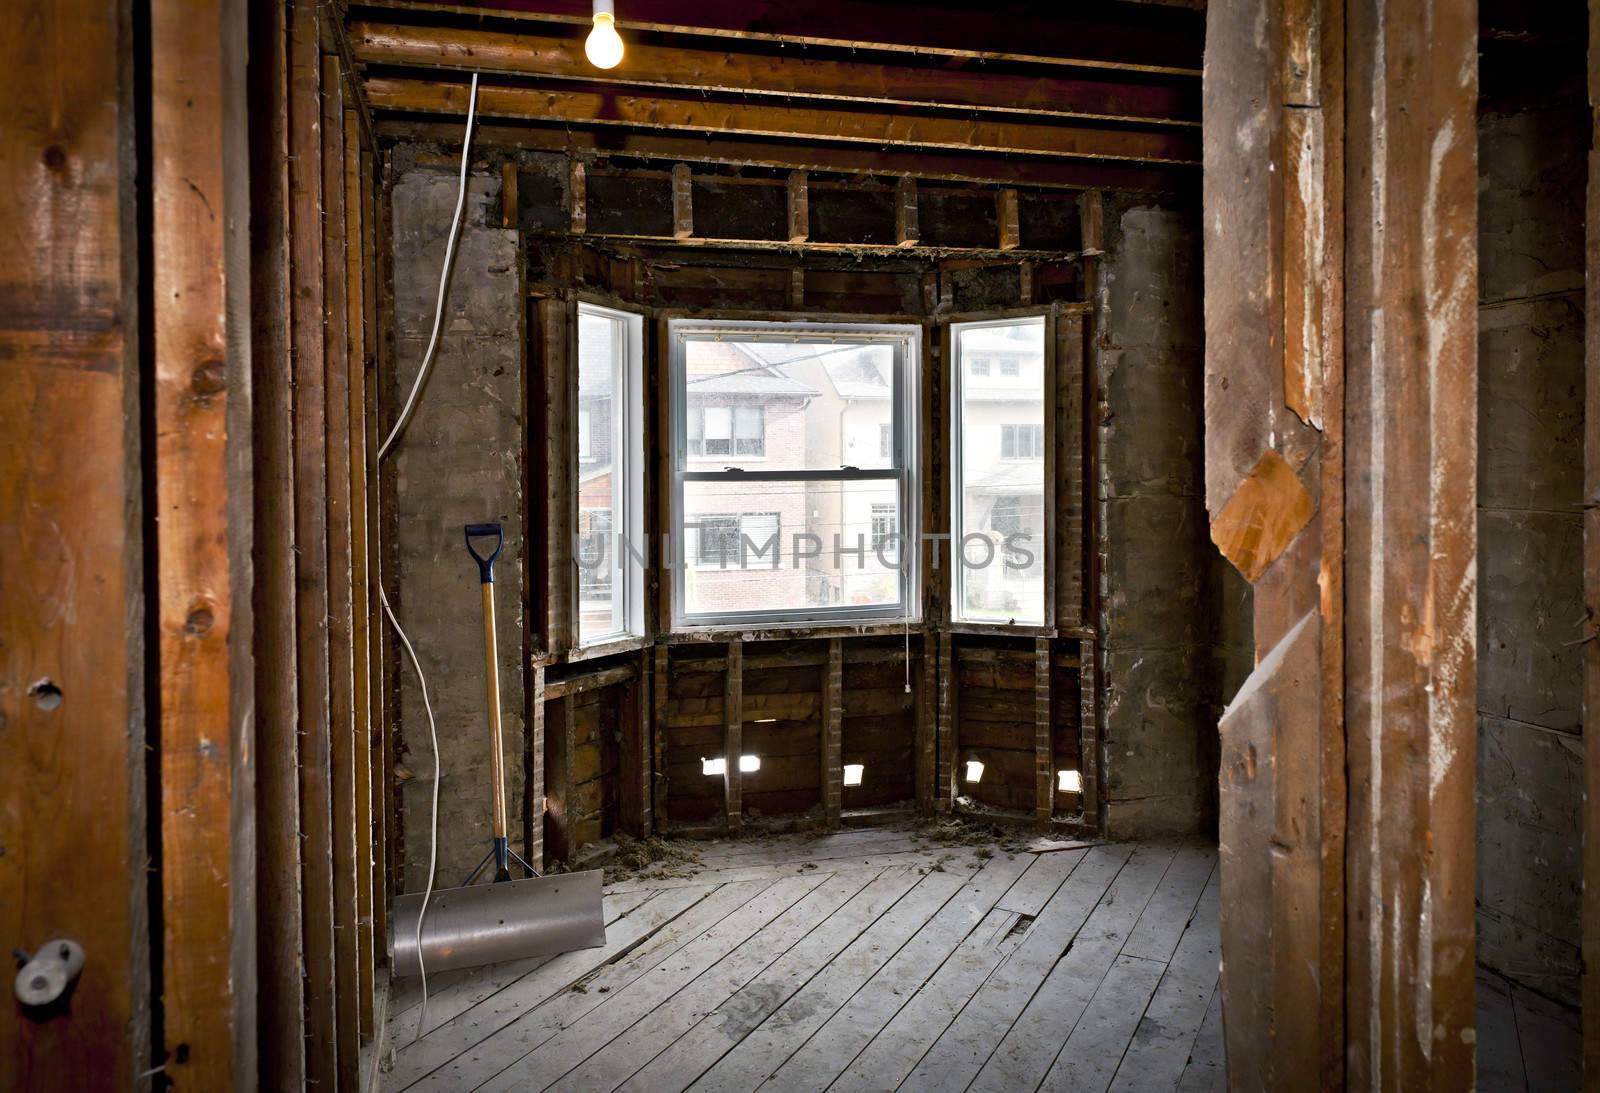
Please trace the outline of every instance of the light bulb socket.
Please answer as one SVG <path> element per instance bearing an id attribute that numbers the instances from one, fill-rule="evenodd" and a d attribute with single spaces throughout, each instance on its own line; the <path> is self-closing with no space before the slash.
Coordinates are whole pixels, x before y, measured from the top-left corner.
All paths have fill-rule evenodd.
<path id="1" fill-rule="evenodd" d="M 606 22 L 615 23 L 615 9 L 614 0 L 593 0 L 593 16 L 596 23 L 600 22 L 603 17 Z"/>

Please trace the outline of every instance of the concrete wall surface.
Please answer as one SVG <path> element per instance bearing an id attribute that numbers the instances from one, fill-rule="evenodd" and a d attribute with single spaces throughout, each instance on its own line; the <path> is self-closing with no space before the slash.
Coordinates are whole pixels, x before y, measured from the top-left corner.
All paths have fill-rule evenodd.
<path id="1" fill-rule="evenodd" d="M 1101 326 L 1095 357 L 1101 401 L 1100 461 L 1097 502 L 1100 508 L 1102 672 L 1105 688 L 1103 752 L 1107 825 L 1112 836 L 1127 838 L 1202 830 L 1214 822 L 1218 716 L 1225 686 L 1234 689 L 1250 669 L 1250 596 L 1243 578 L 1220 571 L 1225 565 L 1210 542 L 1203 493 L 1201 264 L 1198 210 L 1127 197 L 1108 199 L 1104 269 L 1097 309 Z"/>
<path id="2" fill-rule="evenodd" d="M 1484 114 L 1480 121 L 1478 768 L 1478 958 L 1481 963 L 1548 996 L 1577 1004 L 1581 931 L 1582 697 L 1581 693 L 1582 583 L 1583 313 L 1583 210 L 1588 121 L 1581 97 Z"/>
<path id="3" fill-rule="evenodd" d="M 485 712 L 484 649 L 478 570 L 462 543 L 464 524 L 497 521 L 505 528 L 505 546 L 494 573 L 506 779 L 513 846 L 521 846 L 524 756 L 523 449 L 522 302 L 516 230 L 499 228 L 499 177 L 471 179 L 436 359 L 412 420 L 388 460 L 395 491 L 397 572 L 389 584 L 398 614 L 421 660 L 436 717 L 442 764 L 439 807 L 438 884 L 456 886 L 491 845 L 489 741 Z M 404 401 L 422 361 L 433 320 L 439 273 L 458 188 L 454 169 L 403 168 L 391 187 L 397 364 L 385 422 Z M 406 891 L 420 890 L 425 881 L 433 765 L 422 696 L 409 662 L 402 662 L 400 767 L 410 775 L 401 788 Z"/>

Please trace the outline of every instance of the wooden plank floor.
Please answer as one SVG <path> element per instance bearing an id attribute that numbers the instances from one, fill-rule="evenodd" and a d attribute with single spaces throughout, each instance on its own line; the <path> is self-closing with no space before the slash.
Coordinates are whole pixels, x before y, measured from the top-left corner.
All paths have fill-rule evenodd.
<path id="1" fill-rule="evenodd" d="M 749 1090 L 1220 1090 L 1225 1087 L 1218 983 L 1218 883 L 1215 848 L 1196 844 L 1108 844 L 1018 853 L 983 846 L 942 846 L 905 831 L 881 829 L 706 845 L 698 865 L 658 879 L 634 879 L 606 887 L 606 947 L 434 977 L 423 1036 L 415 1038 L 420 1011 L 415 981 L 398 985 L 390 1007 L 389 1052 L 380 1076 L 384 1090 L 744 1091 Z"/>

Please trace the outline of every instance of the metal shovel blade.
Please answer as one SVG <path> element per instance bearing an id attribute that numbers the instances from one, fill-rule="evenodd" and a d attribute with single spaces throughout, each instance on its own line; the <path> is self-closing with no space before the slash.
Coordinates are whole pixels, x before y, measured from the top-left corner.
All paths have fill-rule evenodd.
<path id="1" fill-rule="evenodd" d="M 605 945 L 606 941 L 602 905 L 602 871 L 593 870 L 435 891 L 429 901 L 420 941 L 427 972 L 472 967 Z M 423 897 L 419 892 L 396 897 L 393 910 L 392 972 L 399 977 L 419 974 L 416 927 Z"/>

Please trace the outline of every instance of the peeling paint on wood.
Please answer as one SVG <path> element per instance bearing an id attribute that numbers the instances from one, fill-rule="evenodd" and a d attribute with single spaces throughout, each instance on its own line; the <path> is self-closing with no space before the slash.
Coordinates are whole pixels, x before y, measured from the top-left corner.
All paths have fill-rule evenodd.
<path id="1" fill-rule="evenodd" d="M 1223 554 L 1250 582 L 1257 580 L 1307 524 L 1315 510 L 1314 502 L 1295 472 L 1275 450 L 1267 450 L 1211 524 L 1211 537 Z"/>

